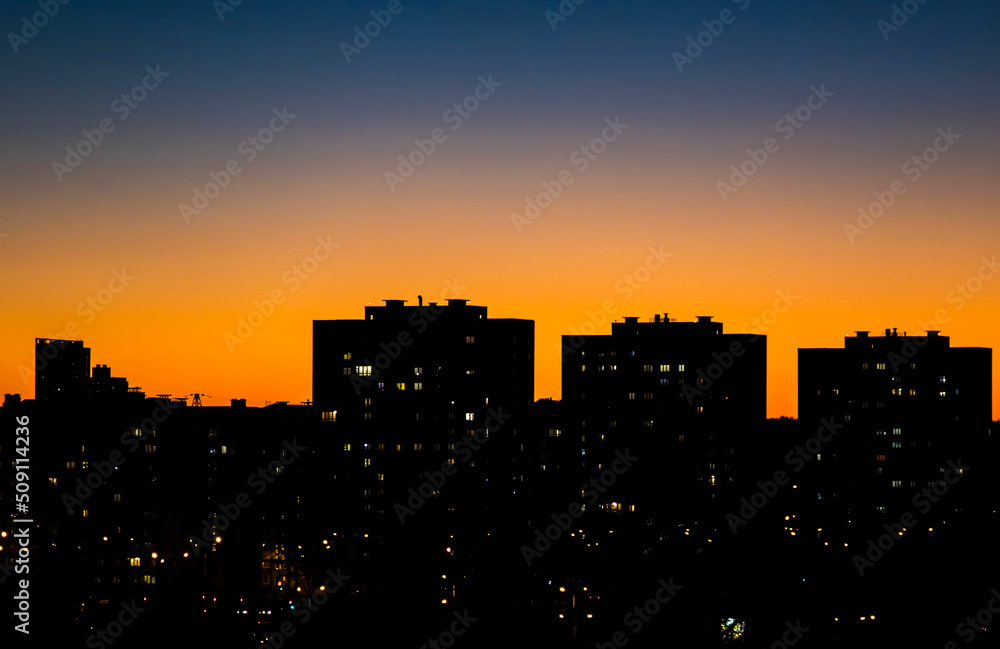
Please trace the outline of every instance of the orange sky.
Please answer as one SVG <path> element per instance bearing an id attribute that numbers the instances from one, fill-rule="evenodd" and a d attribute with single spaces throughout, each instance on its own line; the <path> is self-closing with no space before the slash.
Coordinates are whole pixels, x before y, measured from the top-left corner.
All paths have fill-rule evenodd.
<path id="1" fill-rule="evenodd" d="M 545 140 L 516 166 L 502 160 L 514 149 L 500 131 L 477 134 L 494 145 L 484 149 L 472 136 L 450 142 L 449 155 L 434 158 L 394 193 L 387 191 L 381 174 L 398 151 L 398 141 L 374 143 L 350 160 L 329 156 L 322 139 L 292 130 L 186 226 L 176 207 L 221 162 L 217 154 L 186 170 L 164 144 L 162 170 L 125 178 L 114 174 L 115 153 L 93 159 L 87 183 L 53 188 L 51 180 L 11 171 L 18 188 L 7 199 L 6 211 L 20 218 L 4 226 L 0 254 L 5 315 L 0 324 L 0 390 L 32 397 L 33 385 L 20 379 L 18 365 L 31 365 L 34 338 L 61 334 L 68 322 L 77 322 L 93 357 L 150 394 L 205 392 L 207 404 L 227 404 L 229 398 L 247 398 L 252 405 L 275 400 L 302 401 L 311 397 L 311 320 L 363 317 L 363 307 L 387 298 L 436 300 L 450 279 L 466 286 L 461 297 L 489 307 L 491 316 L 528 318 L 536 321 L 536 397 L 560 397 L 559 336 L 587 321 L 587 312 L 614 298 L 619 316 L 667 313 L 684 321 L 711 314 L 733 332 L 771 306 L 778 290 L 789 290 L 799 298 L 768 330 L 768 415 L 796 415 L 796 350 L 800 347 L 838 347 L 855 329 L 921 332 L 919 324 L 943 308 L 951 321 L 940 327 L 957 347 L 999 345 L 1000 282 L 986 282 L 960 306 L 948 293 L 978 272 L 982 258 L 1000 253 L 993 204 L 996 167 L 990 152 L 970 138 L 950 152 L 852 245 L 842 225 L 900 174 L 901 163 L 935 133 L 933 128 L 887 135 L 880 154 L 855 157 L 832 135 L 818 131 L 781 151 L 727 203 L 720 200 L 714 184 L 739 157 L 739 145 L 702 147 L 695 138 L 637 123 L 520 235 L 509 216 L 567 165 L 568 148 Z M 288 300 L 231 354 L 222 337 L 275 289 L 284 289 Z M 317 237 L 328 237 L 341 246 L 293 291 L 281 277 L 315 251 Z M 645 263 L 651 245 L 673 254 L 629 299 L 615 290 L 616 283 Z M 77 306 L 97 294 L 122 267 L 136 278 L 89 322 Z M 558 142 L 587 141 L 599 124 L 567 125 Z M 658 156 L 664 142 L 673 147 L 673 158 Z"/>

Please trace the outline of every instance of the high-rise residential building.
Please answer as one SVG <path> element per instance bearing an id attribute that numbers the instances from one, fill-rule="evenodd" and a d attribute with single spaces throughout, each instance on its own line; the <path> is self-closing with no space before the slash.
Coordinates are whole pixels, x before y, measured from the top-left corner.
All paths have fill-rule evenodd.
<path id="1" fill-rule="evenodd" d="M 820 453 L 822 470 L 817 475 L 817 498 L 839 504 L 844 515 L 887 514 L 887 509 L 911 507 L 912 497 L 918 490 L 942 480 L 952 462 L 974 463 L 976 451 L 986 440 L 991 425 L 992 353 L 991 348 L 951 347 L 949 337 L 928 330 L 924 336 L 900 334 L 894 329 L 885 329 L 885 336 L 872 336 L 864 330 L 846 338 L 843 349 L 799 349 L 799 419 L 805 425 L 818 425 L 824 418 L 842 427 Z"/>
<path id="2" fill-rule="evenodd" d="M 617 509 L 645 500 L 665 509 L 677 504 L 677 511 L 695 506 L 696 492 L 710 499 L 718 489 L 732 483 L 735 460 L 733 441 L 759 427 L 766 419 L 766 336 L 725 333 L 722 324 L 705 315 L 692 322 L 680 322 L 658 314 L 645 323 L 632 316 L 611 324 L 611 335 L 563 335 L 563 409 L 566 419 L 563 433 L 572 436 L 571 448 L 584 477 L 613 461 L 616 452 L 627 448 L 640 459 L 629 490 L 610 507 Z"/>
<path id="3" fill-rule="evenodd" d="M 49 401 L 70 398 L 80 398 L 88 392 L 90 376 L 90 349 L 84 346 L 82 341 L 61 340 L 37 338 L 35 342 L 35 398 L 40 401 Z"/>

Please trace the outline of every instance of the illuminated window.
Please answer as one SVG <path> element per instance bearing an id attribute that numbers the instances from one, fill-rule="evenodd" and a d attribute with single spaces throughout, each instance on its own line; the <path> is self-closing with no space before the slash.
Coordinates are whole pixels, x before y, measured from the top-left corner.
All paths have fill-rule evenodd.
<path id="1" fill-rule="evenodd" d="M 680 372 L 684 372 L 685 370 L 685 365 L 683 364 L 679 364 L 678 367 L 678 371 Z"/>
<path id="2" fill-rule="evenodd" d="M 347 452 L 351 451 L 351 447 L 350 443 L 345 443 L 343 446 L 343 450 Z"/>
<path id="3" fill-rule="evenodd" d="M 896 449 L 900 449 L 903 447 L 902 446 L 901 442 L 893 442 L 892 444 L 892 448 Z"/>
<path id="4" fill-rule="evenodd" d="M 82 469 L 86 469 L 89 468 L 89 462 L 87 461 L 82 461 L 81 463 L 81 467 Z"/>
<path id="5" fill-rule="evenodd" d="M 942 383 L 946 383 L 947 381 L 947 380 L 946 376 L 939 376 L 939 382 Z"/>
<path id="6" fill-rule="evenodd" d="M 372 366 L 368 365 L 364 366 L 359 366 L 355 369 L 357 369 L 357 374 L 361 376 L 372 376 Z"/>
<path id="7" fill-rule="evenodd" d="M 628 399 L 630 400 L 634 400 L 635 398 L 635 393 L 628 393 Z"/>
<path id="8" fill-rule="evenodd" d="M 869 368 L 869 364 L 867 363 L 862 363 L 861 367 L 863 371 L 864 370 L 868 370 Z"/>
<path id="9" fill-rule="evenodd" d="M 916 396 L 917 391 L 916 390 L 911 388 L 909 391 L 909 395 L 912 396 Z"/>
<path id="10" fill-rule="evenodd" d="M 902 486 L 902 482 L 898 480 L 893 480 L 892 483 L 892 487 L 894 488 L 898 488 Z"/>
<path id="11" fill-rule="evenodd" d="M 363 466 L 367 468 L 368 467 L 370 467 L 371 463 L 371 459 L 369 458 L 364 458 L 364 461 Z"/>
<path id="12" fill-rule="evenodd" d="M 58 483 L 57 478 L 53 477 L 49 477 L 48 480 L 49 484 L 53 486 L 57 486 Z"/>
<path id="13" fill-rule="evenodd" d="M 653 365 L 649 364 L 645 364 L 647 365 L 644 365 L 643 370 L 645 372 L 653 372 Z"/>
<path id="14" fill-rule="evenodd" d="M 134 557 L 129 559 L 130 566 L 135 567 L 139 567 L 141 564 L 141 559 L 138 557 Z"/>
<path id="15" fill-rule="evenodd" d="M 81 512 L 82 517 L 86 518 L 87 517 L 89 516 L 89 510 L 85 509 L 84 508 Z"/>
<path id="16" fill-rule="evenodd" d="M 886 366 L 886 364 L 884 363 L 877 363 L 876 365 L 876 369 L 879 370 L 885 370 Z"/>
<path id="17" fill-rule="evenodd" d="M 343 370 L 343 374 L 346 375 L 351 375 L 352 373 L 352 368 L 350 367 L 344 367 Z"/>
<path id="18" fill-rule="evenodd" d="M 337 411 L 324 411 L 322 414 L 322 420 L 325 421 L 332 421 L 330 422 L 336 421 Z"/>
<path id="19" fill-rule="evenodd" d="M 76 463 L 72 461 L 68 462 L 66 462 L 66 468 L 69 469 L 75 469 L 76 467 Z"/>
<path id="20" fill-rule="evenodd" d="M 886 458 L 887 457 L 883 454 L 879 454 L 876 456 L 876 460 L 879 462 L 884 462 Z"/>
<path id="21" fill-rule="evenodd" d="M 384 480 L 384 474 L 380 473 L 377 474 L 377 479 L 379 482 L 383 482 Z"/>
<path id="22" fill-rule="evenodd" d="M 121 494 L 117 493 L 113 495 L 113 502 L 121 503 Z"/>
<path id="23" fill-rule="evenodd" d="M 940 391 L 939 394 L 939 396 L 944 397 L 946 396 L 946 392 L 944 391 Z"/>
<path id="24" fill-rule="evenodd" d="M 645 393 L 644 394 L 644 399 L 647 400 L 651 400 L 654 398 L 653 393 L 649 392 Z"/>
<path id="25" fill-rule="evenodd" d="M 221 448 L 221 453 L 226 455 L 228 450 L 226 445 L 222 445 Z"/>
<path id="26" fill-rule="evenodd" d="M 670 368 L 671 367 L 667 364 L 661 364 L 660 367 L 660 372 L 668 372 Z"/>
<path id="27" fill-rule="evenodd" d="M 901 428 L 893 428 L 893 432 L 892 430 L 894 436 L 898 436 L 902 434 L 901 432 Z"/>
<path id="28" fill-rule="evenodd" d="M 348 352 L 343 355 L 343 359 L 346 360 L 351 360 L 351 354 L 352 353 Z"/>
<path id="29" fill-rule="evenodd" d="M 405 390 L 405 388 L 406 384 L 403 382 L 398 382 L 396 385 L 397 390 Z"/>
<path id="30" fill-rule="evenodd" d="M 155 584 L 156 582 L 155 576 L 149 575 L 144 575 L 143 578 L 143 583 L 148 584 Z"/>
<path id="31" fill-rule="evenodd" d="M 414 450 L 417 451 L 422 451 L 422 444 L 418 443 L 417 443 L 413 445 Z"/>
<path id="32" fill-rule="evenodd" d="M 549 437 L 557 437 L 561 436 L 561 432 L 559 429 L 551 428 L 549 430 Z"/>
<path id="33" fill-rule="evenodd" d="M 421 367 L 416 367 L 415 366 L 414 371 L 415 376 L 421 376 L 423 372 L 423 368 Z"/>
<path id="34" fill-rule="evenodd" d="M 413 388 L 415 390 L 422 390 L 424 385 L 420 382 L 415 382 Z"/>
<path id="35" fill-rule="evenodd" d="M 472 412 L 469 412 L 465 413 L 465 419 L 468 421 L 474 421 L 475 415 L 476 414 Z"/>
<path id="36" fill-rule="evenodd" d="M 467 336 L 466 339 L 466 343 L 469 344 L 474 344 L 475 342 L 475 337 L 473 336 Z"/>

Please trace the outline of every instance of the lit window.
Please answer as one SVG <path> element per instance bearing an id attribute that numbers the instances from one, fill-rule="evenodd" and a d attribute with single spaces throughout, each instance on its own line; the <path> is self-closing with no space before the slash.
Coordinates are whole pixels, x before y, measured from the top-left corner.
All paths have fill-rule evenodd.
<path id="1" fill-rule="evenodd" d="M 415 382 L 413 388 L 415 390 L 422 390 L 424 385 L 420 382 Z"/>
<path id="2" fill-rule="evenodd" d="M 221 453 L 223 454 L 227 454 L 227 450 L 228 450 L 226 445 L 222 445 L 221 448 Z"/>
<path id="3" fill-rule="evenodd" d="M 343 355 L 343 359 L 346 360 L 351 360 L 351 354 L 352 353 L 348 352 Z"/>
<path id="4" fill-rule="evenodd" d="M 901 442 L 893 442 L 892 444 L 892 448 L 897 449 L 901 449 L 902 447 Z"/>
<path id="5" fill-rule="evenodd" d="M 465 412 L 465 417 L 466 421 L 474 421 L 475 415 L 475 413 L 471 412 L 467 412 L 466 414 Z"/>
<path id="6" fill-rule="evenodd" d="M 351 450 L 351 446 L 350 443 L 346 443 L 343 445 L 343 449 L 345 452 L 349 452 Z"/>
<path id="7" fill-rule="evenodd" d="M 879 370 L 885 370 L 886 366 L 886 364 L 884 363 L 877 363 L 876 365 L 876 369 Z"/>
<path id="8" fill-rule="evenodd" d="M 679 364 L 678 367 L 678 371 L 680 372 L 684 372 L 685 370 L 685 365 L 683 364 Z"/>
<path id="9" fill-rule="evenodd" d="M 549 430 L 549 437 L 557 437 L 561 436 L 561 432 L 559 429 L 551 428 Z"/>
<path id="10" fill-rule="evenodd" d="M 113 501 L 119 503 L 121 502 L 121 494 L 116 493 L 113 497 Z"/>
<path id="11" fill-rule="evenodd" d="M 585 364 L 581 364 L 581 372 L 584 372 L 586 368 L 586 366 Z"/>
<path id="12" fill-rule="evenodd" d="M 944 391 L 940 391 L 939 394 L 939 396 L 944 397 L 946 396 L 946 392 Z"/>
<path id="13" fill-rule="evenodd" d="M 322 414 L 322 420 L 325 421 L 332 421 L 330 422 L 336 421 L 337 411 L 324 411 Z"/>
<path id="14" fill-rule="evenodd" d="M 357 366 L 357 374 L 361 376 L 372 376 L 372 366 L 368 365 L 363 366 Z"/>
<path id="15" fill-rule="evenodd" d="M 645 372 L 653 372 L 653 365 L 649 364 L 645 364 L 647 365 L 644 365 L 643 370 Z"/>
<path id="16" fill-rule="evenodd" d="M 144 575 L 143 578 L 143 582 L 146 584 L 155 584 L 156 580 L 155 576 L 148 575 Z"/>
<path id="17" fill-rule="evenodd" d="M 351 375 L 352 373 L 352 368 L 350 367 L 344 367 L 343 370 L 343 374 L 346 375 Z"/>
<path id="18" fill-rule="evenodd" d="M 423 368 L 421 367 L 416 367 L 415 366 L 414 371 L 415 376 L 421 376 L 423 372 Z"/>
<path id="19" fill-rule="evenodd" d="M 85 509 L 84 508 L 81 512 L 82 517 L 86 518 L 87 517 L 89 516 L 89 510 Z"/>
<path id="20" fill-rule="evenodd" d="M 49 477 L 48 480 L 49 484 L 53 486 L 57 486 L 58 483 L 57 478 L 53 477 Z"/>
<path id="21" fill-rule="evenodd" d="M 668 372 L 670 368 L 671 367 L 667 364 L 661 364 L 660 367 L 660 372 Z"/>
<path id="22" fill-rule="evenodd" d="M 75 462 L 71 461 L 70 462 L 66 462 L 66 468 L 69 469 L 75 469 L 76 465 Z"/>
<path id="23" fill-rule="evenodd" d="M 901 429 L 902 428 L 893 428 L 893 434 L 894 436 L 898 436 L 902 434 Z"/>
<path id="24" fill-rule="evenodd" d="M 946 376 L 939 376 L 939 382 L 942 383 L 946 383 L 947 381 L 947 380 Z"/>
<path id="25" fill-rule="evenodd" d="M 366 468 L 371 466 L 371 459 L 369 458 L 364 458 L 364 461 L 363 466 L 366 467 Z"/>
<path id="26" fill-rule="evenodd" d="M 884 462 L 886 458 L 887 457 L 883 454 L 879 454 L 876 456 L 876 460 L 879 462 Z"/>
<path id="27" fill-rule="evenodd" d="M 473 336 L 467 336 L 466 339 L 466 343 L 469 344 L 474 344 L 475 342 L 475 337 Z"/>
<path id="28" fill-rule="evenodd" d="M 683 434 L 679 434 L 681 435 L 678 435 L 678 440 L 679 442 L 683 442 L 685 441 L 685 437 Z"/>
<path id="29" fill-rule="evenodd" d="M 862 367 L 861 365 L 862 370 L 868 370 L 869 368 L 869 364 L 867 363 L 862 363 Z"/>
<path id="30" fill-rule="evenodd" d="M 634 400 L 635 398 L 635 393 L 629 393 L 628 395 L 628 399 L 630 400 Z"/>
<path id="31" fill-rule="evenodd" d="M 902 482 L 898 480 L 893 480 L 892 483 L 892 487 L 894 488 L 898 488 L 902 486 Z"/>
<path id="32" fill-rule="evenodd" d="M 422 444 L 418 443 L 417 443 L 413 445 L 415 451 L 422 451 Z"/>
<path id="33" fill-rule="evenodd" d="M 403 382 L 398 382 L 396 385 L 397 390 L 405 390 L 405 388 L 406 384 Z"/>
<path id="34" fill-rule="evenodd" d="M 129 558 L 129 562 L 130 566 L 135 567 L 139 567 L 141 564 L 141 559 L 138 557 L 131 557 L 133 558 Z"/>
<path id="35" fill-rule="evenodd" d="M 82 461 L 81 463 L 81 467 L 82 469 L 86 469 L 89 468 L 89 462 L 87 461 Z"/>
<path id="36" fill-rule="evenodd" d="M 383 482 L 384 480 L 384 474 L 382 473 L 378 473 L 377 475 L 377 479 L 379 482 Z"/>

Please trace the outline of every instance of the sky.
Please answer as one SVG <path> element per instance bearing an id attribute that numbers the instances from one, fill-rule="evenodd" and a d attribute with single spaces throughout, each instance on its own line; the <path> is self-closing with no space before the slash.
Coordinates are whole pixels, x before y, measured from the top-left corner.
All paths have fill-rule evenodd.
<path id="1" fill-rule="evenodd" d="M 0 114 L 2 118 L 0 248 L 0 392 L 33 396 L 33 346 L 35 337 L 82 338 L 98 362 L 150 394 L 206 394 L 206 405 L 311 399 L 311 324 L 313 319 L 362 318 L 364 306 L 388 299 L 467 299 L 497 316 L 536 321 L 536 398 L 560 397 L 560 336 L 586 326 L 608 334 L 613 319 L 667 313 L 683 321 L 710 314 L 729 331 L 768 335 L 768 416 L 796 416 L 797 348 L 838 346 L 856 330 L 943 331 L 955 346 L 1000 347 L 999 221 L 996 217 L 1000 6 L 992 2 L 727 1 L 707 2 L 420 0 L 331 2 L 246 0 L 10 2 L 0 8 Z"/>

